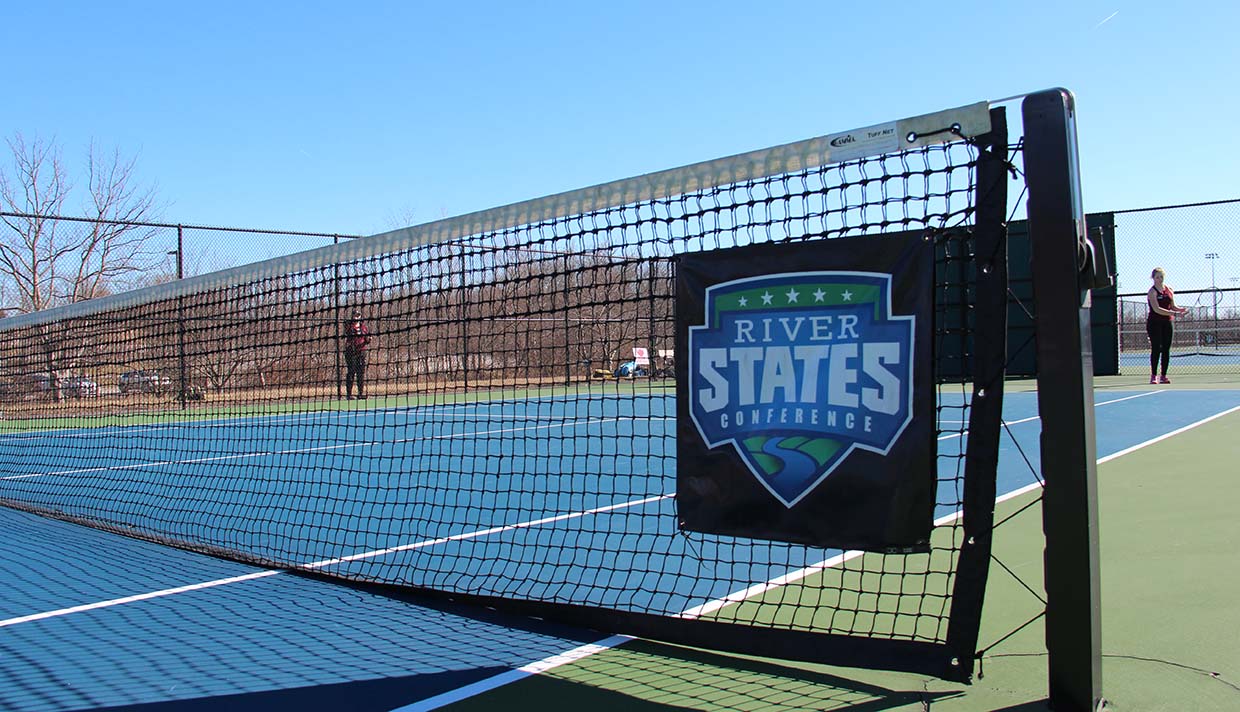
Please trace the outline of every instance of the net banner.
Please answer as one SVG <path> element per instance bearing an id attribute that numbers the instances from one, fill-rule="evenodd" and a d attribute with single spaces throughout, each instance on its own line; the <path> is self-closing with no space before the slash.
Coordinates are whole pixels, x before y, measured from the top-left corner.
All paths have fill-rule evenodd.
<path id="1" fill-rule="evenodd" d="M 682 530 L 872 551 L 928 551 L 935 499 L 935 398 L 932 362 L 933 243 L 920 233 L 908 232 L 875 237 L 822 240 L 794 245 L 760 245 L 683 255 L 677 268 L 676 351 L 687 355 L 677 380 L 677 499 Z"/>

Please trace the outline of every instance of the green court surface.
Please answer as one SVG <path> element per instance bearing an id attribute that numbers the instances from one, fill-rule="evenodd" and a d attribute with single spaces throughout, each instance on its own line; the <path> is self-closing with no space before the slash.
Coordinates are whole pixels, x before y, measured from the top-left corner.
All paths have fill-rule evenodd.
<path id="1" fill-rule="evenodd" d="M 1234 513 L 1239 499 L 1240 411 L 1234 412 L 1101 462 L 1099 470 L 1102 569 L 1103 689 L 1111 710 L 1188 711 L 1240 710 L 1240 566 L 1240 520 Z M 981 675 L 969 686 L 916 675 L 838 668 L 732 656 L 635 640 L 446 707 L 451 710 L 820 710 L 982 711 L 1046 709 L 1046 658 L 1040 619 L 999 643 L 1009 633 L 1039 615 L 1041 604 L 1005 567 L 1040 592 L 1042 547 L 1041 514 L 1033 493 L 1000 504 L 997 519 L 1021 511 L 997 532 L 993 564 L 983 618 Z M 1098 379 L 1098 389 L 1128 388 L 1128 378 Z M 1182 378 L 1173 387 L 1194 388 L 1193 378 Z M 1218 375 L 1201 387 L 1220 387 Z"/>

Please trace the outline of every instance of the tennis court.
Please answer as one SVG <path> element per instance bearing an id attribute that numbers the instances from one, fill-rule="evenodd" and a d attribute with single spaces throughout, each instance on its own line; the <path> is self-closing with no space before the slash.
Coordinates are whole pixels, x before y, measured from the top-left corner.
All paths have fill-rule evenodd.
<path id="1" fill-rule="evenodd" d="M 1233 370 L 1240 365 L 1240 353 L 1192 351 L 1180 354 L 1172 353 L 1171 362 L 1177 370 L 1186 371 L 1200 370 L 1204 372 L 1208 372 L 1222 368 Z M 1123 353 L 1120 358 L 1120 366 L 1124 373 L 1140 373 L 1149 369 L 1149 358 L 1148 353 Z"/>
<path id="2" fill-rule="evenodd" d="M 674 508 L 674 471 L 649 472 L 646 450 L 667 444 L 673 400 L 664 394 L 634 399 L 545 399 L 394 408 L 356 409 L 9 434 L 0 439 L 0 458 L 12 463 L 20 451 L 23 470 L 3 476 L 6 494 L 40 480 L 42 496 L 64 497 L 67 512 L 91 510 L 91 475 L 123 472 L 129 488 L 111 495 L 130 503 L 136 513 L 155 509 L 182 469 L 210 468 L 219 490 L 201 494 L 229 519 L 268 522 L 266 531 L 238 529 L 234 543 L 263 557 L 272 541 L 301 541 L 303 562 L 313 567 L 349 567 L 361 561 L 414 575 L 469 575 L 462 559 L 486 559 L 497 545 L 527 549 L 533 566 L 554 567 L 576 586 L 593 581 L 591 597 L 643 596 L 642 571 L 679 571 L 690 561 L 717 569 L 724 558 L 750 562 L 733 571 L 714 571 L 716 584 L 706 595 L 720 599 L 756 584 L 782 579 L 773 600 L 796 595 L 799 568 L 764 560 L 763 546 L 729 554 L 649 549 L 659 541 L 688 542 L 674 534 L 625 530 L 626 521 L 674 522 L 672 515 L 645 520 L 610 516 L 617 507 Z M 493 678 L 600 640 L 598 634 L 568 628 L 514 629 L 499 622 L 422 606 L 266 569 L 257 569 L 3 509 L 6 574 L 25 571 L 3 605 L 0 640 L 8 660 L 1 698 L 14 710 L 86 708 L 198 699 L 221 703 L 227 695 L 251 694 L 231 701 L 247 708 L 295 702 L 298 694 L 364 696 L 369 709 L 389 709 L 444 694 L 446 702 Z M 365 481 L 324 482 L 309 473 L 336 472 L 322 458 L 361 458 L 349 468 L 381 478 L 418 476 L 383 469 L 397 448 L 415 447 L 445 463 L 490 456 L 495 462 L 466 467 L 520 483 L 507 496 L 522 497 L 525 520 L 497 517 L 493 508 L 451 499 L 406 504 L 453 513 L 457 520 L 400 529 L 389 524 L 409 520 L 376 503 L 341 514 L 326 506 Z M 1098 453 L 1104 458 L 1240 407 L 1240 390 L 1101 391 L 1098 400 Z M 504 459 L 476 450 L 482 434 L 511 429 L 552 434 L 579 427 L 614 451 L 609 468 L 583 466 L 575 478 L 631 478 L 632 498 L 582 499 L 569 493 L 583 489 L 545 473 L 551 447 L 567 446 L 554 437 Z M 1032 486 L 1038 458 L 1036 392 L 1008 393 L 998 492 L 1007 496 Z M 181 463 L 145 458 L 166 435 L 165 428 L 207 443 L 243 432 L 250 449 Z M 638 600 L 641 606 L 687 607 L 702 595 L 700 577 L 681 576 L 687 587 L 662 592 L 664 601 Z M 581 533 L 594 538 L 587 547 L 562 547 L 560 521 L 586 518 L 601 520 Z M 474 573 L 473 587 L 500 579 L 548 580 L 535 573 L 510 570 Z M 330 529 L 363 527 L 375 528 L 329 548 Z M 405 436 L 389 443 L 365 438 L 379 422 Z M 645 551 L 652 560 L 635 569 L 622 559 L 624 552 Z M 262 492 L 246 493 L 256 471 L 266 474 Z M 801 564 L 812 566 L 842 553 L 825 550 Z M 66 437 L 81 443 L 69 452 L 58 446 Z M 192 538 L 195 524 L 191 516 L 181 536 Z M 585 549 L 598 557 L 570 556 Z"/>
<path id="3" fill-rule="evenodd" d="M 1099 437 L 1110 437 L 1109 447 L 1099 446 L 1099 483 L 1102 526 L 1103 670 L 1111 709 L 1173 712 L 1186 709 L 1218 711 L 1233 710 L 1240 699 L 1240 647 L 1228 632 L 1240 626 L 1240 611 L 1233 599 L 1238 580 L 1230 564 L 1240 537 L 1231 504 L 1240 493 L 1234 474 L 1240 443 L 1233 435 L 1240 421 L 1235 387 L 1177 379 L 1176 390 L 1138 397 L 1139 410 L 1098 408 Z M 1046 710 L 1044 625 L 1038 619 L 1009 638 L 1005 637 L 1037 613 L 1042 603 L 1009 574 L 996 572 L 989 581 L 983 633 L 983 676 L 972 685 L 959 685 L 914 675 L 715 655 L 711 652 L 637 641 L 446 708 L 461 711 L 493 709 L 540 698 L 600 709 L 867 710 L 982 712 L 996 710 Z M 1041 511 L 1036 490 L 1000 503 L 997 514 L 1008 521 L 996 542 L 995 559 L 1037 588 L 1044 554 Z M 1181 403 L 1219 388 L 1232 389 L 1219 403 L 1229 409 L 1113 452 L 1124 440 L 1114 436 L 1147 416 L 1171 428 L 1180 418 L 1171 412 Z M 1147 392 L 1137 378 L 1098 378 L 1099 403 Z"/>
<path id="4" fill-rule="evenodd" d="M 570 583 L 577 603 L 680 612 L 834 557 L 842 552 L 804 547 L 788 553 L 755 543 L 681 537 L 675 529 L 674 398 L 666 395 L 595 395 L 373 409 L 355 408 L 270 416 L 235 417 L 15 434 L 0 439 L 0 457 L 20 465 L 2 478 L 10 498 L 45 503 L 68 515 L 86 517 L 103 508 L 134 531 L 156 531 L 173 540 L 195 542 L 198 528 L 228 521 L 228 546 L 260 560 L 292 561 L 295 566 L 432 589 L 439 577 L 453 577 L 453 586 L 476 593 L 500 595 L 522 581 L 544 588 L 529 595 L 553 595 L 548 589 Z M 1009 400 L 1016 445 L 1036 451 L 1036 401 L 1026 392 Z M 1015 463 L 1000 485 L 1013 490 L 1031 482 L 1030 470 Z M 953 480 L 944 480 L 937 517 L 953 514 Z M 169 523 L 161 502 L 173 497 L 191 514 Z M 944 423 L 945 441 L 962 440 L 959 421 Z M 170 439 L 192 458 L 165 459 Z M 961 413 L 965 398 L 958 392 L 942 411 Z M 424 469 L 409 472 L 401 466 L 416 454 Z M 669 584 L 645 581 L 653 572 L 666 572 Z M 107 477 L 108 487 L 90 487 L 91 477 Z M 964 442 L 944 445 L 946 452 L 963 452 Z M 513 562 L 513 566 L 479 566 L 478 562 Z M 377 484 L 394 496 L 377 500 Z"/>
<path id="5" fill-rule="evenodd" d="M 448 704 L 563 709 L 564 683 L 581 706 L 788 709 L 925 705 L 982 689 L 986 664 L 1041 657 L 1042 694 L 1062 709 L 1093 710 L 1101 702 L 1095 466 L 1235 416 L 1239 393 L 1201 373 L 1154 391 L 1131 379 L 1093 388 L 1088 292 L 1113 288 L 1100 234 L 1080 214 L 1073 96 L 1052 89 L 1020 98 L 1020 109 L 982 102 L 444 219 L 257 263 L 7 318 L 0 323 L 0 526 L 5 527 L 0 644 L 6 654 L 0 700 L 15 709 L 430 709 Z M 897 686 L 847 677 L 823 665 L 884 671 Z M 1045 637 L 1025 654 L 1003 648 L 1030 638 L 1045 619 Z M 1009 380 L 1036 364 L 1037 383 Z"/>
<path id="6" fill-rule="evenodd" d="M 685 611 L 705 598 L 714 600 L 839 555 L 835 550 L 800 548 L 793 559 L 772 560 L 770 548 L 738 542 L 705 539 L 692 552 L 690 539 L 676 535 L 675 518 L 674 399 L 664 394 L 639 397 L 550 398 L 386 409 L 358 409 L 11 434 L 0 438 L 0 459 L 18 464 L 1 478 L 8 498 L 52 506 L 66 515 L 86 517 L 104 508 L 134 531 L 158 530 L 169 539 L 194 542 L 199 528 L 228 522 L 228 545 L 258 560 L 289 561 L 295 566 L 432 589 L 437 577 L 457 577 L 456 585 L 476 593 L 500 595 L 515 582 L 528 581 L 547 587 L 572 582 L 580 603 Z M 1099 427 L 1099 452 L 1115 452 L 1235 405 L 1233 392 L 1151 392 L 1101 399 L 1107 418 L 1127 424 L 1117 432 Z M 1005 406 L 1007 438 L 997 491 L 1011 492 L 1031 484 L 1039 465 L 1036 393 L 1009 393 Z M 676 572 L 695 564 L 711 568 L 712 576 L 680 575 L 671 586 L 646 584 L 650 572 Z M 953 480 L 942 482 L 936 519 L 954 514 Z M 176 499 L 188 514 L 168 524 L 161 501 Z M 193 458 L 162 458 L 170 437 Z M 420 472 L 399 469 L 414 450 L 426 468 Z M 504 557 L 518 564 L 507 570 L 476 565 Z M 376 499 L 376 481 L 404 496 Z M 942 440 L 965 439 L 944 422 Z M 109 487 L 91 487 L 91 479 L 106 474 Z M 615 516 L 634 509 L 658 516 Z M 634 568 L 631 556 L 645 556 L 644 568 Z M 523 435 L 505 442 L 494 438 L 499 433 Z M 730 546 L 727 558 L 714 548 Z"/>

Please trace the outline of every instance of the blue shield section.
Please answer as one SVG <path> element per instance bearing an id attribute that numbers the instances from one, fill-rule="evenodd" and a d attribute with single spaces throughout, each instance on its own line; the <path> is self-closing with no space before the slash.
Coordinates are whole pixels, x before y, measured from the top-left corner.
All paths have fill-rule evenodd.
<path id="1" fill-rule="evenodd" d="M 822 483 L 858 448 L 885 455 L 913 418 L 915 317 L 891 314 L 891 275 L 883 273 L 839 271 L 790 272 L 740 279 L 713 285 L 706 290 L 704 324 L 689 327 L 688 380 L 689 413 L 704 443 L 710 448 L 732 445 L 757 481 L 786 507 L 792 507 Z"/>

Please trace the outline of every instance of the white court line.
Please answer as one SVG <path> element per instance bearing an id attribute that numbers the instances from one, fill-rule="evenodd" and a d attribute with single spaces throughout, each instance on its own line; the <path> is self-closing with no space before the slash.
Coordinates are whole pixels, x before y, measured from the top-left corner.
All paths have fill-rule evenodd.
<path id="1" fill-rule="evenodd" d="M 116 606 L 226 585 L 265 578 L 285 572 L 281 570 L 265 570 L 244 575 L 193 584 L 114 599 L 6 619 L 0 621 L 0 628 Z"/>
<path id="2" fill-rule="evenodd" d="M 20 480 L 41 477 L 88 474 L 137 470 L 176 465 L 197 464 L 241 460 L 262 457 L 292 455 L 417 442 L 462 438 L 556 428 L 566 428 L 630 420 L 670 420 L 670 417 L 638 418 L 625 416 L 609 418 L 576 420 L 570 422 L 554 423 L 538 426 L 528 426 L 461 433 L 454 433 L 375 441 L 326 445 L 294 449 L 239 453 L 199 458 L 113 465 L 102 467 L 85 468 L 2 476 L 0 481 Z"/>
<path id="3" fill-rule="evenodd" d="M 561 515 L 469 532 L 447 537 L 426 540 L 405 545 L 356 554 L 345 557 L 309 563 L 287 569 L 273 569 L 232 577 L 86 604 L 8 619 L 0 620 L 0 628 L 25 623 L 121 605 L 274 576 L 293 570 L 317 570 L 344 563 L 383 556 L 388 554 L 528 528 L 544 524 L 640 506 L 674 497 L 668 494 Z"/>
<path id="4" fill-rule="evenodd" d="M 1095 407 L 1113 404 L 1157 394 L 1165 392 L 1166 391 L 1150 391 L 1116 399 L 1095 403 Z M 1003 421 L 1002 426 L 1011 426 L 1040 420 L 1040 415 L 1037 415 L 1012 421 Z M 966 433 L 950 433 L 939 437 L 938 441 L 948 440 L 963 437 Z"/>
<path id="5" fill-rule="evenodd" d="M 660 501 L 675 495 L 662 495 L 656 497 L 552 517 L 430 540 L 333 559 L 305 564 L 303 568 L 314 570 L 352 561 L 374 558 L 388 554 L 519 529 Z M 745 599 L 804 578 L 816 572 L 835 566 L 857 556 L 861 552 L 846 552 L 835 557 L 747 589 L 733 593 L 717 601 L 686 610 L 679 615 L 684 618 L 695 618 L 723 607 L 728 603 Z M 283 572 L 276 570 L 204 583 L 110 601 L 65 609 L 57 612 L 0 621 L 0 627 L 33 620 L 168 595 L 278 574 Z M 1154 443 L 1239 409 L 1238 407 L 1103 459 L 1100 463 Z M 996 499 L 997 503 L 1039 487 L 1036 483 Z M 957 513 L 935 520 L 935 527 L 945 524 L 961 516 Z M 1096 405 L 1104 405 L 1160 392 L 1156 391 L 1104 402 Z M 516 429 L 507 429 L 502 431 L 488 431 L 473 434 L 490 434 L 494 432 L 509 432 Z M 1038 419 L 1034 417 L 1015 421 L 1011 424 L 1027 422 Z M 555 424 L 543 427 L 565 426 L 570 424 Z M 619 421 L 623 418 L 615 418 L 602 422 Z M 456 437 L 447 434 L 436 438 Z M 234 457 L 252 457 L 254 454 Z M 358 444 L 337 447 L 352 447 Z"/>
<path id="6" fill-rule="evenodd" d="M 438 415 L 442 406 L 430 406 L 423 408 L 394 407 L 358 411 L 326 410 L 264 415 L 238 416 L 219 419 L 187 420 L 168 423 L 144 423 L 115 425 L 93 428 L 57 429 L 22 432 L 0 437 L 0 442 L 15 442 L 73 438 L 106 438 L 115 436 L 193 430 L 231 429 L 249 424 L 280 425 L 288 423 L 303 424 L 332 424 L 349 420 L 397 413 L 415 416 L 424 413 Z M 516 417 L 503 419 L 515 421 Z M 497 419 L 487 415 L 486 419 Z"/>
<path id="7" fill-rule="evenodd" d="M 400 708 L 396 712 L 425 712 L 491 691 L 534 674 L 558 667 L 559 656 L 553 656 L 452 691 Z M 777 587 L 791 583 L 861 556 L 864 552 L 848 551 L 819 563 L 729 595 L 721 599 L 683 611 L 678 617 L 693 619 L 718 610 L 729 604 L 763 594 Z M 1099 459 L 1099 465 L 1154 444 L 1240 410 L 1238 406 L 1163 435 Z M 616 635 L 586 646 L 581 646 L 567 653 L 575 661 L 623 644 L 634 638 L 630 636 Z M 996 505 L 1040 488 L 1041 484 L 1036 482 L 996 497 Z M 962 512 L 958 511 L 936 519 L 933 525 L 942 526 L 961 518 Z M 1094 404 L 1105 405 L 1155 394 L 1162 391 L 1154 391 Z M 1033 421 L 1036 417 L 1012 422 L 1008 425 Z M 544 663 L 550 667 L 539 669 Z"/>
<path id="8" fill-rule="evenodd" d="M 585 645 L 563 654 L 546 658 L 445 694 L 416 703 L 402 710 L 428 710 L 491 690 L 523 678 L 610 649 L 632 638 L 625 636 L 612 636 L 596 643 Z M 241 576 L 227 578 L 13 618 L 0 621 L 0 628 L 93 610 L 274 576 L 286 572 L 282 570 L 266 570 Z M 544 523 L 654 502 L 673 497 L 669 494 L 597 509 L 469 533 L 309 564 L 305 567 L 323 568 L 327 566 L 425 546 L 533 526 L 538 522 Z M 860 556 L 864 552 L 850 551 L 814 565 L 730 595 L 711 603 L 688 609 L 679 615 L 684 618 L 694 618 L 719 609 L 732 602 L 742 600 L 741 594 L 757 595 Z M 1097 460 L 1099 464 L 1111 461 L 1240 410 L 1238 406 Z M 997 497 L 996 503 L 1003 502 L 1039 488 L 1040 484 L 1034 483 Z M 962 515 L 958 512 L 936 519 L 935 526 L 951 523 Z M 1104 405 L 1156 393 L 1152 392 L 1096 404 Z M 1037 418 L 1031 418 L 1015 422 L 1027 422 Z"/>
<path id="9" fill-rule="evenodd" d="M 1232 408 L 1152 439 L 1109 455 L 1099 459 L 1097 464 L 1102 464 L 1162 441 L 1191 430 L 1201 425 L 1240 411 L 1240 405 Z"/>
<path id="10" fill-rule="evenodd" d="M 59 438 L 82 437 L 95 437 L 112 434 L 130 434 L 134 432 L 160 432 L 170 430 L 226 428 L 249 423 L 292 422 L 308 420 L 340 420 L 392 413 L 433 414 L 446 410 L 475 411 L 498 407 L 514 407 L 526 403 L 546 402 L 571 404 L 580 403 L 582 399 L 570 393 L 519 399 L 430 404 L 356 410 L 338 410 L 328 409 L 286 413 L 241 415 L 218 418 L 188 419 L 171 423 L 144 423 L 111 425 L 97 428 L 72 428 L 50 429 L 0 435 L 0 442 L 34 440 L 49 436 Z M 611 399 L 620 400 L 620 395 L 590 393 L 585 400 L 589 402 L 600 402 Z M 655 394 L 625 394 L 624 398 L 654 398 Z M 129 417 L 141 418 L 158 417 L 150 413 L 139 413 Z"/>
<path id="11" fill-rule="evenodd" d="M 518 681 L 526 677 L 544 673 L 568 663 L 574 662 L 618 646 L 633 639 L 629 636 L 616 635 L 594 643 L 582 645 L 572 650 L 543 659 L 469 685 L 459 688 L 397 708 L 391 712 L 423 712 L 436 709 Z"/>
<path id="12" fill-rule="evenodd" d="M 725 597 L 688 610 L 679 615 L 684 618 L 696 618 L 718 610 L 731 603 L 742 601 L 765 593 L 776 588 L 792 583 L 829 568 L 835 567 L 864 553 L 859 551 L 848 551 L 826 560 L 802 569 L 740 591 L 734 592 Z M 1036 482 L 1026 486 L 997 497 L 996 505 L 1042 486 Z M 934 527 L 946 525 L 962 517 L 961 509 L 934 520 Z M 1159 393 L 1162 391 L 1153 391 L 1132 396 L 1096 403 L 1095 406 L 1107 405 Z M 1168 434 L 1130 448 L 1126 452 L 1134 451 L 1152 444 L 1172 435 Z M 1038 416 L 1007 422 L 1008 426 L 1040 420 Z M 1227 414 L 1223 413 L 1178 430 L 1176 433 L 1195 427 L 1212 419 Z M 948 437 L 960 437 L 958 433 Z M 948 439 L 941 436 L 939 440 Z"/>
<path id="13" fill-rule="evenodd" d="M 847 551 L 823 561 L 740 591 L 734 592 L 724 597 L 687 610 L 679 614 L 679 618 L 694 619 L 715 612 L 732 603 L 741 602 L 803 579 L 861 556 L 866 552 L 853 550 Z M 934 520 L 933 527 L 939 527 L 953 522 L 961 517 L 963 513 L 959 510 Z M 1018 495 L 1013 493 L 1008 493 L 997 498 L 995 503 L 1000 503 Z M 1028 491 L 1027 487 L 1016 492 Z M 1034 488 L 1041 485 L 1034 483 Z"/>
<path id="14" fill-rule="evenodd" d="M 615 635 L 591 644 L 580 646 L 562 655 L 552 656 L 445 693 L 399 708 L 393 712 L 423 712 L 435 709 L 494 690 L 532 675 L 539 674 L 569 662 L 574 662 L 621 645 L 634 639 L 630 636 Z M 723 608 L 732 603 L 739 602 L 793 582 L 856 558 L 865 552 L 849 551 L 809 567 L 729 595 L 723 598 L 684 611 L 676 617 L 694 619 Z M 950 522 L 959 517 L 959 512 L 936 520 L 936 526 Z M 1018 495 L 1011 493 L 995 500 L 1001 502 Z"/>
<path id="15" fill-rule="evenodd" d="M 562 521 L 639 506 L 675 497 L 671 494 L 664 494 L 637 500 L 616 504 L 514 524 L 500 526 L 388 548 L 327 560 L 305 564 L 296 568 L 315 570 L 344 563 L 379 557 L 398 552 L 428 547 L 455 541 L 460 541 Z"/>
<path id="16" fill-rule="evenodd" d="M 367 416 L 378 413 L 398 412 L 405 409 L 393 408 L 364 411 L 308 411 L 304 413 L 288 413 L 264 415 L 244 415 L 226 418 L 190 419 L 168 423 L 143 423 L 111 425 L 93 428 L 73 428 L 26 431 L 0 436 L 0 442 L 15 442 L 51 439 L 108 437 L 122 435 L 199 429 L 208 431 L 219 428 L 234 428 L 240 425 L 254 423 L 291 422 L 324 419 L 346 419 Z M 154 417 L 149 415 L 139 415 L 134 417 Z"/>

